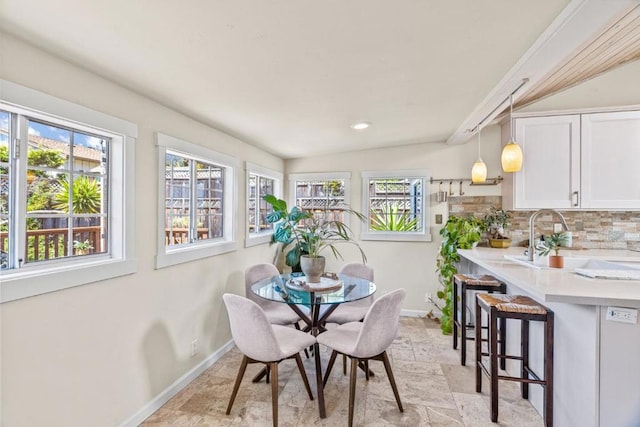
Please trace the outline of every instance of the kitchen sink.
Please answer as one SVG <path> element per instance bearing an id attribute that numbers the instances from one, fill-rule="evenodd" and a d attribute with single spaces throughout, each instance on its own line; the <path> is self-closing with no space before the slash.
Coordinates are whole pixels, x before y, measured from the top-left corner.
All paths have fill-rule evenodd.
<path id="1" fill-rule="evenodd" d="M 529 267 L 539 269 L 551 269 L 548 265 L 548 257 L 543 257 L 535 256 L 533 261 L 529 261 L 525 255 L 504 255 L 504 258 L 515 263 Z M 563 269 L 571 270 L 577 268 L 585 268 L 592 259 L 588 257 L 582 257 L 564 256 L 564 265 Z"/>
<path id="2" fill-rule="evenodd" d="M 590 257 L 568 256 L 564 256 L 564 265 L 563 270 L 587 269 L 590 270 L 624 270 L 634 271 L 640 269 L 640 259 L 624 260 L 625 261 L 613 260 L 595 259 Z M 539 269 L 551 269 L 548 265 L 548 261 L 547 257 L 534 257 L 534 261 L 528 261 L 526 255 L 504 255 L 505 259 L 527 267 Z"/>

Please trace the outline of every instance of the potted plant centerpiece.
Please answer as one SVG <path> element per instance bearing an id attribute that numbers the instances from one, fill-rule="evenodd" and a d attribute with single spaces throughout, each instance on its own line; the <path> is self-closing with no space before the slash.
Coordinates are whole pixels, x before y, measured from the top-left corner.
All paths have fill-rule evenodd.
<path id="1" fill-rule="evenodd" d="M 273 207 L 273 212 L 267 215 L 267 222 L 275 224 L 271 242 L 278 242 L 283 244 L 283 250 L 286 264 L 293 268 L 299 264 L 309 283 L 319 283 L 324 272 L 325 259 L 322 253 L 329 248 L 333 255 L 342 259 L 342 256 L 336 247 L 336 243 L 347 243 L 355 245 L 361 253 L 363 262 L 366 262 L 366 255 L 357 242 L 353 239 L 350 227 L 338 220 L 329 220 L 323 221 L 316 218 L 309 212 L 304 211 L 295 205 L 289 211 L 286 202 L 271 195 L 266 195 L 262 198 Z M 344 212 L 352 214 L 363 222 L 367 219 L 360 213 L 350 209 L 345 209 Z"/>
<path id="2" fill-rule="evenodd" d="M 554 233 L 544 238 L 536 247 L 537 254 L 541 256 L 548 256 L 548 263 L 549 267 L 558 268 L 564 268 L 564 258 L 559 253 L 561 246 L 567 246 L 569 242 L 569 234 L 562 232 L 559 233 Z M 552 251 L 555 254 L 550 255 Z"/>
<path id="3" fill-rule="evenodd" d="M 510 223 L 510 217 L 509 213 L 501 209 L 492 208 L 492 211 L 484 216 L 483 221 L 483 230 L 486 231 L 489 236 L 489 243 L 492 248 L 508 248 L 511 243 L 511 239 L 506 235 L 506 231 Z"/>

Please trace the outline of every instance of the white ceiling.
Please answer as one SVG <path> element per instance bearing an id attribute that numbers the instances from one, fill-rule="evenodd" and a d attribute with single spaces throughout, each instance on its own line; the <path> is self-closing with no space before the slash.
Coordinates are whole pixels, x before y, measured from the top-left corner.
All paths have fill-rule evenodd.
<path id="1" fill-rule="evenodd" d="M 447 139 L 502 79 L 570 1 L 566 0 L 287 0 L 188 0 L 180 2 L 165 0 L 1 0 L 0 5 L 0 25 L 5 31 L 144 95 L 282 157 L 291 158 L 420 142 L 440 142 Z M 353 131 L 348 125 L 361 119 L 373 123 L 367 131 Z"/>

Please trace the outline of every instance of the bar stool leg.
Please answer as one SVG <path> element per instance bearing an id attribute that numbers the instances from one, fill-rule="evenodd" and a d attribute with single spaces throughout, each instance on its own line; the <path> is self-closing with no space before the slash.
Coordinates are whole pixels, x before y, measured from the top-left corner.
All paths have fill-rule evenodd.
<path id="1" fill-rule="evenodd" d="M 458 307 L 458 303 L 457 284 L 454 279 L 453 284 L 453 311 L 452 315 L 453 327 L 453 350 L 457 349 L 458 339 L 458 328 L 457 323 L 458 313 L 457 315 Z M 464 337 L 463 340 L 464 342 Z"/>
<path id="2" fill-rule="evenodd" d="M 501 316 L 500 321 L 500 354 L 504 356 L 506 355 L 506 341 L 507 323 L 507 319 Z M 501 356 L 500 361 L 500 369 L 506 370 L 506 358 Z"/>
<path id="3" fill-rule="evenodd" d="M 498 369 L 497 336 L 497 312 L 495 308 L 491 306 L 489 328 L 489 339 L 490 373 L 490 384 L 491 406 L 491 418 L 492 422 L 497 422 L 498 416 Z"/>
<path id="4" fill-rule="evenodd" d="M 482 358 L 481 350 L 482 340 L 482 311 L 479 304 L 476 298 L 475 309 L 475 337 L 476 375 L 476 392 L 480 393 L 482 390 L 482 373 L 480 365 Z"/>
<path id="5" fill-rule="evenodd" d="M 460 309 L 461 311 L 461 319 L 460 323 L 461 327 L 461 365 L 464 366 L 466 365 L 467 335 L 467 320 L 466 311 L 467 301 L 466 296 L 467 292 L 466 287 L 463 283 L 461 286 L 461 305 Z"/>
<path id="6" fill-rule="evenodd" d="M 529 366 L 529 320 L 521 320 L 521 354 L 522 358 L 521 373 L 521 378 L 528 379 L 529 377 L 527 370 Z M 526 382 L 521 382 L 521 394 L 523 399 L 528 399 L 529 384 Z"/>
<path id="7" fill-rule="evenodd" d="M 545 347 L 544 378 L 545 382 L 544 391 L 544 402 L 545 424 L 546 427 L 553 427 L 553 375 L 554 337 L 554 312 L 548 312 L 547 316 L 547 320 L 545 324 Z"/>

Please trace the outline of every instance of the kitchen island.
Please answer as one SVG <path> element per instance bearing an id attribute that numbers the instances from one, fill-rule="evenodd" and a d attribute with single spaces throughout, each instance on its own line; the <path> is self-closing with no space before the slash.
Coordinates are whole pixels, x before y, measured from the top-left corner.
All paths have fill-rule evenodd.
<path id="1" fill-rule="evenodd" d="M 554 424 L 558 427 L 609 426 L 640 427 L 640 324 L 607 320 L 607 310 L 611 307 L 640 309 L 640 280 L 593 279 L 576 274 L 572 269 L 554 269 L 526 266 L 505 258 L 523 254 L 524 248 L 518 247 L 505 249 L 479 248 L 458 251 L 461 256 L 459 272 L 491 274 L 506 283 L 508 293 L 526 295 L 547 306 L 555 312 L 554 397 Z M 640 253 L 623 250 L 565 250 L 564 255 L 569 257 L 612 261 L 640 266 Z M 535 372 L 542 373 L 542 327 L 532 322 L 530 339 L 531 351 L 531 366 Z M 511 354 L 519 354 L 519 324 L 511 320 L 507 328 L 507 351 Z M 542 388 L 534 386 L 530 388 L 530 401 L 542 413 Z M 519 363 L 508 360 L 507 369 L 512 374 L 519 372 Z"/>

